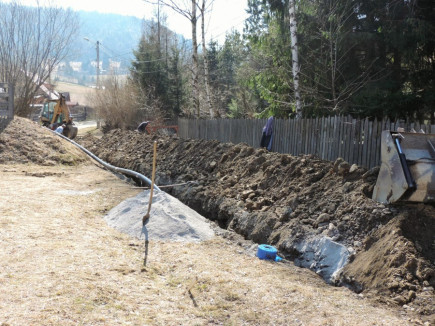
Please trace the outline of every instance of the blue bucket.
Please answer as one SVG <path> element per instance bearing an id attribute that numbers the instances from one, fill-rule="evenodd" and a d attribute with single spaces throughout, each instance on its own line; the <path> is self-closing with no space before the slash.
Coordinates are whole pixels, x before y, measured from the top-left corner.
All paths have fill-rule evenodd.
<path id="1" fill-rule="evenodd" d="M 272 246 L 264 244 L 262 244 L 258 246 L 257 255 L 258 258 L 260 259 L 267 260 L 271 260 L 276 261 L 277 249 Z"/>

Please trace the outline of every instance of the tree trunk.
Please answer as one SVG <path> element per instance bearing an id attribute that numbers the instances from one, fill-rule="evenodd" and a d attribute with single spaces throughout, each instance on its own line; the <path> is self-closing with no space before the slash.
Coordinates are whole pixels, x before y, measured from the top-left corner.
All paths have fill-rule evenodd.
<path id="1" fill-rule="evenodd" d="M 204 60 L 204 76 L 206 95 L 206 101 L 210 114 L 210 118 L 213 119 L 214 117 L 214 111 L 212 106 L 211 99 L 209 81 L 209 72 L 208 61 L 206 45 L 205 38 L 205 6 L 206 0 L 202 0 L 201 15 L 201 24 L 202 40 L 202 44 Z"/>
<path id="2" fill-rule="evenodd" d="M 292 58 L 292 69 L 294 86 L 294 90 L 296 105 L 296 118 L 302 118 L 302 109 L 300 93 L 299 80 L 300 69 L 299 64 L 298 54 L 297 31 L 297 25 L 295 7 L 295 0 L 290 0 L 289 5 L 290 27 L 291 46 Z"/>
<path id="3" fill-rule="evenodd" d="M 192 40 L 193 52 L 192 57 L 193 61 L 192 74 L 192 82 L 193 94 L 194 108 L 197 112 L 197 117 L 200 118 L 200 105 L 199 101 L 198 80 L 198 70 L 199 72 L 198 65 L 199 67 L 198 58 L 198 54 L 197 31 L 197 22 L 196 9 L 197 3 L 196 5 L 196 0 L 192 0 L 192 12 L 191 16 L 192 34 Z"/>

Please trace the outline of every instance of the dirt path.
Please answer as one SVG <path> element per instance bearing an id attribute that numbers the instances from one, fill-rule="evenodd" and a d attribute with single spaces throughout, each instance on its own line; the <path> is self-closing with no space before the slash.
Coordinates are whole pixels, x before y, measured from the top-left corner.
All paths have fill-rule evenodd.
<path id="1" fill-rule="evenodd" d="M 150 242 L 146 266 L 144 266 L 144 243 L 117 232 L 106 225 L 102 217 L 111 207 L 140 192 L 92 164 L 82 164 L 76 167 L 58 166 L 45 167 L 29 164 L 25 165 L 0 165 L 0 314 L 0 325 L 228 325 L 410 325 L 416 322 L 396 308 L 389 308 L 346 289 L 327 286 L 315 273 L 286 264 L 266 262 L 245 254 L 241 247 L 221 237 L 202 243 L 172 243 Z"/>

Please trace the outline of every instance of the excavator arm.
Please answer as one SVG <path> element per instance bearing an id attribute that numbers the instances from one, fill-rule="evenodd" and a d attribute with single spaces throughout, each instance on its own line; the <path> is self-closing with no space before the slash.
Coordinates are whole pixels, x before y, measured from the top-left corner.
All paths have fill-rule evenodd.
<path id="1" fill-rule="evenodd" d="M 71 123 L 71 119 L 69 110 L 64 97 L 62 95 L 59 100 L 57 102 L 54 108 L 54 111 L 51 123 L 52 124 L 57 121 L 58 118 L 62 113 L 63 117 L 63 122 L 67 124 Z"/>

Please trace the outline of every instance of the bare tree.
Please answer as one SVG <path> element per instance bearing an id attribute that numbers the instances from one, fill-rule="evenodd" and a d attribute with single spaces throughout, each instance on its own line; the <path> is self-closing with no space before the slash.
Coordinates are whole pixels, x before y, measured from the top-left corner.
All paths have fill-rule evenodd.
<path id="1" fill-rule="evenodd" d="M 29 106 L 40 86 L 47 80 L 54 69 L 68 54 L 70 41 L 78 30 L 78 17 L 72 11 L 54 7 L 25 7 L 18 1 L 13 0 L 10 4 L 0 3 L 0 79 L 8 82 L 15 87 L 16 106 L 15 111 L 18 115 L 27 115 L 30 110 Z"/>
<path id="2" fill-rule="evenodd" d="M 289 6 L 290 26 L 291 52 L 292 50 L 292 69 L 293 77 L 294 91 L 296 103 L 296 117 L 301 119 L 302 113 L 302 109 L 300 91 L 299 82 L 300 72 L 300 68 L 298 56 L 297 28 L 297 27 L 295 1 L 296 0 L 290 0 Z"/>
<path id="3" fill-rule="evenodd" d="M 103 80 L 103 89 L 97 89 L 93 92 L 89 94 L 88 99 L 95 109 L 97 116 L 101 118 L 104 122 L 103 130 L 106 131 L 117 128 L 128 129 L 132 129 L 136 128 L 139 122 L 145 120 L 150 120 L 151 116 L 154 121 L 163 120 L 162 110 L 158 99 L 154 98 L 150 101 L 152 94 L 150 89 L 145 90 L 141 88 L 135 83 L 129 80 L 123 82 L 114 70 Z M 144 105 L 144 103 L 151 103 L 150 106 Z"/>
<path id="4" fill-rule="evenodd" d="M 202 42 L 202 46 L 204 61 L 204 78 L 206 94 L 206 101 L 207 105 L 210 115 L 211 118 L 214 118 L 214 112 L 211 100 L 210 88 L 209 79 L 209 67 L 205 37 L 205 15 L 207 8 L 207 0 L 202 0 L 201 7 L 200 6 L 201 18 L 201 24 Z M 209 5 L 213 3 L 214 0 L 209 1 Z"/>
<path id="5" fill-rule="evenodd" d="M 192 70 L 192 95 L 194 103 L 194 109 L 196 110 L 198 118 L 200 117 L 199 85 L 199 67 L 198 52 L 197 29 L 197 0 L 144 0 L 145 2 L 157 5 L 162 4 L 170 8 L 176 12 L 180 14 L 189 20 L 191 24 L 192 34 L 192 59 L 193 63 Z"/>

